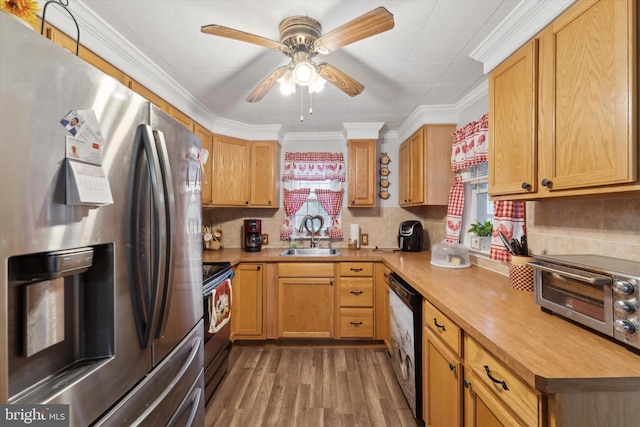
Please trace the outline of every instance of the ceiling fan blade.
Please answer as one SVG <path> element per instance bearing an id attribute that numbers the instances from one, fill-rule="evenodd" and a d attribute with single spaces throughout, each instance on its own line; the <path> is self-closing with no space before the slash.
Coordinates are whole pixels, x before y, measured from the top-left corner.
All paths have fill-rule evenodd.
<path id="1" fill-rule="evenodd" d="M 344 46 L 391 29 L 395 26 L 393 16 L 385 7 L 379 7 L 321 36 L 314 44 L 314 50 L 320 53 L 328 53 Z"/>
<path id="2" fill-rule="evenodd" d="M 321 63 L 316 66 L 321 77 L 347 94 L 352 97 L 360 94 L 364 90 L 364 86 L 343 72 L 329 64 L 325 63 Z"/>
<path id="3" fill-rule="evenodd" d="M 201 26 L 201 32 L 208 34 L 232 39 L 250 43 L 271 49 L 281 51 L 286 51 L 287 47 L 281 43 L 259 36 L 238 30 L 213 24 L 212 25 Z"/>
<path id="4" fill-rule="evenodd" d="M 246 99 L 247 102 L 252 103 L 260 101 L 269 91 L 274 85 L 280 77 L 282 77 L 289 67 L 283 66 L 276 69 L 262 82 L 260 84 Z"/>

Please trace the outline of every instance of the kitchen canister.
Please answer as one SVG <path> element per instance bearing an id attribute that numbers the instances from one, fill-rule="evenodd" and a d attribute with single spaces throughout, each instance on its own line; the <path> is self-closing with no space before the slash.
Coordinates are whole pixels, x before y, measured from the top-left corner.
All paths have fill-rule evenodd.
<path id="1" fill-rule="evenodd" d="M 509 279 L 511 287 L 518 290 L 532 291 L 534 290 L 533 283 L 533 268 L 527 265 L 527 263 L 534 261 L 534 257 L 530 257 L 511 255 L 511 262 L 509 268 Z"/>

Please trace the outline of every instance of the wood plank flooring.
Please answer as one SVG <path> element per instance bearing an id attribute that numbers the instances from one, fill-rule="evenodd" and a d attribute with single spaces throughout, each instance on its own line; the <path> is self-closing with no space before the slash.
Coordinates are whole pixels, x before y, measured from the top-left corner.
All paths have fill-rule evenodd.
<path id="1" fill-rule="evenodd" d="M 298 347 L 263 347 L 234 345 L 231 352 L 229 371 L 206 407 L 206 426 L 287 426 L 296 427 L 349 426 L 418 426 L 394 376 L 386 350 L 378 348 L 346 348 L 328 347 L 320 348 Z"/>

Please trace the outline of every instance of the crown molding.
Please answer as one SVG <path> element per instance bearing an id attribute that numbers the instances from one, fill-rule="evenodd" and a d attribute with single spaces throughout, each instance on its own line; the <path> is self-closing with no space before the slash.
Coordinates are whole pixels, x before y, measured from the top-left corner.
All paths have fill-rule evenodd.
<path id="1" fill-rule="evenodd" d="M 83 45 L 165 100 L 170 100 L 171 104 L 199 123 L 204 125 L 210 123 L 217 117 L 207 108 L 152 61 L 144 55 L 129 41 L 86 6 L 85 2 L 81 0 L 74 0 L 69 8 L 81 29 L 80 40 Z M 47 21 L 65 33 L 75 35 L 76 31 L 75 25 L 70 17 L 65 13 L 55 13 L 56 8 L 52 8 L 53 13 L 47 13 Z M 40 1 L 40 8 L 44 2 Z"/>
<path id="2" fill-rule="evenodd" d="M 526 1 L 522 0 L 511 12 L 470 54 L 471 58 L 483 63 L 483 71 L 487 74 L 521 46 L 529 40 L 572 4 L 577 0 L 548 0 Z"/>
<path id="3" fill-rule="evenodd" d="M 473 89 L 463 97 L 460 101 L 456 103 L 456 109 L 459 115 L 463 111 L 470 107 L 477 102 L 483 98 L 488 96 L 488 80 L 486 80 Z"/>
<path id="4" fill-rule="evenodd" d="M 373 139 L 378 140 L 381 128 L 384 126 L 385 122 L 375 122 L 373 123 L 343 123 L 343 131 L 344 135 L 347 140 L 352 139 Z"/>
<path id="5" fill-rule="evenodd" d="M 419 105 L 404 122 L 398 126 L 397 133 L 401 140 L 405 140 L 419 128 L 425 124 L 449 124 L 453 123 L 457 124 L 458 120 L 458 112 L 455 105 L 447 104 L 443 104 L 439 105 Z"/>
<path id="6" fill-rule="evenodd" d="M 346 143 L 346 138 L 343 132 L 288 132 L 282 137 L 281 141 L 283 144 L 291 142 L 306 143 L 312 143 L 317 142 L 324 143 L 333 142 Z"/>
<path id="7" fill-rule="evenodd" d="M 211 130 L 214 133 L 253 141 L 260 140 L 281 140 L 280 136 L 281 125 L 251 125 L 240 122 L 222 118 L 217 118 L 213 123 Z"/>

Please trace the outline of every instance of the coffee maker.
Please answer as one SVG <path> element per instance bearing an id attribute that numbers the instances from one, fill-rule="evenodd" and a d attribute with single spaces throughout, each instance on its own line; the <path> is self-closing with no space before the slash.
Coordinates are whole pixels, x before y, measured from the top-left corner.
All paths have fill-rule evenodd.
<path id="1" fill-rule="evenodd" d="M 242 246 L 245 251 L 250 252 L 256 252 L 261 251 L 262 242 L 261 229 L 261 220 L 255 219 L 248 219 L 244 221 L 242 236 Z"/>

